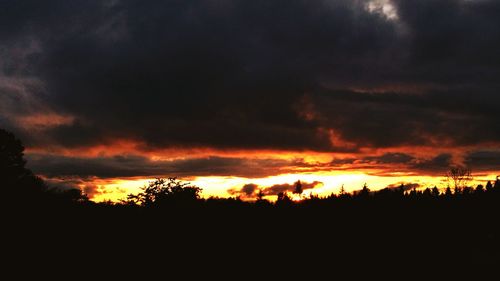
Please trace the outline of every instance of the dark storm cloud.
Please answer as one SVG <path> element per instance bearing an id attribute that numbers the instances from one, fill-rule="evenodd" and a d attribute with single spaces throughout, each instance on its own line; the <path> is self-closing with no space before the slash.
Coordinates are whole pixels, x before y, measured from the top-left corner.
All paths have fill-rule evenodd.
<path id="1" fill-rule="evenodd" d="M 254 194 L 258 190 L 258 186 L 254 184 L 246 184 L 241 188 L 241 192 L 245 193 L 245 195 L 250 196 Z"/>
<path id="2" fill-rule="evenodd" d="M 146 157 L 134 155 L 123 155 L 119 156 L 86 158 L 82 157 L 71 157 L 47 154 L 27 154 L 28 167 L 36 173 L 50 178 L 69 177 L 74 179 L 95 177 L 104 178 L 130 177 L 141 176 L 145 177 L 174 176 L 186 177 L 197 176 L 234 176 L 252 178 L 264 177 L 300 171 L 343 171 L 362 170 L 367 174 L 383 176 L 392 176 L 386 173 L 385 169 L 395 172 L 406 172 L 433 175 L 446 173 L 452 163 L 452 154 L 439 154 L 430 158 L 422 158 L 402 153 L 388 153 L 378 156 L 367 156 L 355 158 L 335 159 L 327 163 L 316 162 L 308 163 L 301 159 L 284 160 L 276 159 L 254 159 L 250 157 L 208 157 L 153 161 Z M 466 154 L 464 164 L 476 172 L 497 170 L 500 166 L 498 152 L 492 151 L 479 151 Z M 244 190 L 235 190 L 235 192 L 249 194 L 257 191 L 250 185 Z M 276 189 L 287 188 L 279 185 Z"/>
<path id="3" fill-rule="evenodd" d="M 391 184 L 386 187 L 388 189 L 400 189 L 402 186 L 402 190 L 405 191 L 421 188 L 421 185 L 417 183 L 409 183 L 401 182 L 399 183 Z"/>
<path id="4" fill-rule="evenodd" d="M 411 168 L 418 171 L 425 171 L 444 174 L 449 169 L 452 162 L 452 155 L 445 153 L 442 154 L 438 155 L 430 159 L 421 160 L 413 164 L 410 168 Z"/>
<path id="5" fill-rule="evenodd" d="M 408 154 L 402 153 L 386 153 L 379 156 L 368 156 L 355 158 L 333 159 L 330 163 L 331 166 L 334 167 L 341 165 L 364 164 L 409 164 L 416 159 L 415 157 Z"/>
<path id="6" fill-rule="evenodd" d="M 292 192 L 296 189 L 296 184 L 293 184 L 286 183 L 282 184 L 277 184 L 269 187 L 265 187 L 262 192 L 266 195 L 276 195 L 282 192 Z M 301 182 L 302 188 L 305 192 L 305 190 L 313 189 L 319 186 L 323 185 L 323 183 L 319 181 L 315 181 L 310 183 L 305 182 Z"/>
<path id="7" fill-rule="evenodd" d="M 80 185 L 84 183 L 81 179 L 63 179 L 65 180 L 57 179 L 52 179 L 48 178 L 50 179 L 45 179 L 45 181 L 49 187 L 58 190 L 80 189 Z"/>
<path id="8" fill-rule="evenodd" d="M 82 191 L 87 197 L 91 199 L 98 195 L 106 192 L 107 191 L 100 188 L 100 187 L 94 184 L 85 181 L 80 178 L 45 178 L 44 180 L 49 188 L 58 191 L 65 191 L 73 189 L 83 190 Z"/>
<path id="9" fill-rule="evenodd" d="M 98 186 L 92 184 L 88 184 L 84 186 L 82 190 L 84 194 L 90 198 L 91 199 L 95 197 L 97 195 L 101 194 L 102 192 L 99 188 Z"/>
<path id="10" fill-rule="evenodd" d="M 434 91 L 421 94 L 386 93 L 363 93 L 348 91 L 325 91 L 314 95 L 318 122 L 323 126 L 333 128 L 346 140 L 362 146 L 383 147 L 396 147 L 402 145 L 472 145 L 484 142 L 494 142 L 500 140 L 500 112 L 497 108 L 500 103 L 500 96 L 488 91 L 479 92 L 472 90 L 458 90 L 452 92 Z"/>
<path id="11" fill-rule="evenodd" d="M 109 178 L 143 176 L 145 177 L 166 176 L 230 176 L 253 177 L 261 177 L 279 174 L 286 166 L 298 164 L 289 161 L 270 159 L 256 159 L 213 157 L 158 161 L 153 161 L 141 156 L 123 156 L 105 157 L 83 158 L 41 154 L 31 154 L 27 156 L 28 160 L 28 167 L 36 173 L 49 177 L 58 177 L 63 176 L 87 178 L 95 176 L 101 178 Z"/>
<path id="12" fill-rule="evenodd" d="M 235 196 L 241 196 L 249 198 L 255 197 L 256 196 L 258 191 L 260 190 L 258 185 L 250 183 L 251 184 L 246 184 L 242 187 L 240 189 L 236 188 L 229 189 L 228 192 L 230 195 Z"/>
<path id="13" fill-rule="evenodd" d="M 388 153 L 378 156 L 367 156 L 355 158 L 334 159 L 329 163 L 322 166 L 327 167 L 333 170 L 363 170 L 368 174 L 382 176 L 391 176 L 391 172 L 397 172 L 414 173 L 430 175 L 442 175 L 454 164 L 452 155 L 448 153 L 444 153 L 438 154 L 432 157 L 420 157 L 403 153 Z M 475 166 L 483 170 L 494 170 L 499 168 L 499 164 L 496 152 L 476 152 L 467 154 L 464 164 L 468 166 Z"/>
<path id="14" fill-rule="evenodd" d="M 377 163 L 386 164 L 403 164 L 408 163 L 415 159 L 413 156 L 407 154 L 401 153 L 387 153 L 383 155 L 378 157 L 374 156 L 368 157 L 363 158 L 371 162 L 373 161 Z"/>
<path id="15" fill-rule="evenodd" d="M 500 44 L 500 20 L 498 16 L 500 12 L 500 2 L 493 0 L 481 0 L 477 1 L 459 0 L 394 0 L 401 18 L 408 28 L 411 34 L 411 47 L 413 62 L 420 66 L 433 65 L 440 68 L 429 69 L 428 76 L 436 76 L 435 79 L 451 79 L 455 82 L 459 79 L 475 82 L 480 76 L 483 81 L 497 82 L 494 74 L 498 74 L 498 65 L 500 61 L 500 53 L 494 46 Z M 446 71 L 455 67 L 453 73 Z M 474 73 L 470 69 L 482 71 Z M 467 66 L 468 70 L 460 66 Z"/>
<path id="16" fill-rule="evenodd" d="M 463 163 L 468 167 L 474 172 L 479 171 L 495 171 L 500 174 L 500 151 L 476 151 L 467 154 Z"/>
<path id="17" fill-rule="evenodd" d="M 36 37 L 40 45 L 40 51 L 29 62 L 37 77 L 45 83 L 48 102 L 53 110 L 75 116 L 75 124 L 49 130 L 45 132 L 54 142 L 67 147 L 91 145 L 114 138 L 130 138 L 145 142 L 148 148 L 171 146 L 206 146 L 226 148 L 255 148 L 332 150 L 328 133 L 319 129 L 315 120 L 305 120 L 299 112 L 303 95 L 316 87 L 319 77 L 324 73 L 345 73 L 339 69 L 351 64 L 353 56 L 362 57 L 381 50 L 394 39 L 394 26 L 380 15 L 365 12 L 363 1 L 297 1 L 124 1 L 80 1 L 70 4 L 65 1 L 28 1 L 23 4 L 5 3 L 6 25 L 10 18 L 17 28 L 1 33 L 10 38 Z M 83 137 L 75 137 L 80 130 Z M 360 68 L 357 62 L 353 67 Z"/>
<path id="18" fill-rule="evenodd" d="M 193 147 L 335 151 L 354 152 L 363 147 L 395 147 L 403 145 L 473 145 L 500 140 L 499 90 L 500 62 L 500 1 L 420 0 L 392 0 L 398 18 L 389 19 L 380 10 L 369 12 L 368 1 L 336 0 L 311 1 L 299 0 L 248 1 L 239 0 L 147 1 L 130 0 L 100 1 L 27 0 L 23 1 L 0 1 L 0 74 L 23 87 L 29 82 L 17 78 L 33 77 L 43 86 L 23 88 L 47 106 L 33 109 L 48 110 L 76 117 L 73 122 L 29 134 L 15 120 L 15 112 L 1 110 L 0 125 L 15 129 L 19 136 L 31 135 L 30 146 L 53 144 L 69 148 L 111 143 L 116 139 L 129 139 L 144 143 L 143 149 L 186 146 Z M 18 111 L 29 107 L 19 104 Z"/>
<path id="19" fill-rule="evenodd" d="M 294 192 L 296 187 L 296 183 L 291 184 L 289 183 L 283 183 L 281 184 L 277 184 L 270 186 L 261 186 L 254 184 L 247 184 L 240 188 L 232 189 L 228 190 L 228 194 L 235 196 L 241 196 L 247 198 L 255 198 L 260 190 L 265 196 L 279 195 L 279 193 Z M 304 191 L 313 189 L 323 185 L 323 182 L 315 181 L 310 183 L 306 182 L 301 182 L 302 188 Z"/>

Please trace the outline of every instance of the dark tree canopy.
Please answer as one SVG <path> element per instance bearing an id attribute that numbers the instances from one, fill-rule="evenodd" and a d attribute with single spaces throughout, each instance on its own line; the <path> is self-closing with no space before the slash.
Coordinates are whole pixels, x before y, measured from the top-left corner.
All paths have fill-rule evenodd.
<path id="1" fill-rule="evenodd" d="M 24 147 L 21 141 L 10 132 L 0 129 L 0 186 L 1 188 L 0 195 L 6 204 L 26 207 L 31 205 L 35 206 L 39 203 L 47 203 L 51 204 L 64 203 L 87 202 L 88 198 L 84 195 L 80 189 L 66 189 L 62 190 L 54 188 L 48 188 L 43 179 L 37 176 L 30 170 L 25 167 L 26 161 L 24 158 Z"/>
<path id="2" fill-rule="evenodd" d="M 31 173 L 25 168 L 26 161 L 23 159 L 24 154 L 24 147 L 21 142 L 13 134 L 2 129 L 0 129 L 0 182 L 7 185 L 11 185 L 20 181 L 24 177 L 25 177 Z"/>
<path id="3" fill-rule="evenodd" d="M 177 178 L 167 178 L 169 179 L 158 178 L 142 188 L 142 193 L 128 195 L 127 201 L 126 202 L 130 204 L 135 204 L 143 206 L 162 206 L 184 204 L 188 204 L 196 201 L 200 196 L 201 188 L 194 186 L 176 179 Z"/>

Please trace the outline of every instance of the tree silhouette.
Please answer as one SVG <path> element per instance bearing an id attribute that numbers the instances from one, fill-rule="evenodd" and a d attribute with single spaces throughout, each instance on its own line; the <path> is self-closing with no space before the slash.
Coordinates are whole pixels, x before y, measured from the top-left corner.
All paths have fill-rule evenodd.
<path id="1" fill-rule="evenodd" d="M 431 191 L 433 197 L 439 197 L 440 193 L 438 188 L 436 187 L 438 186 L 434 186 L 432 189 L 432 193 Z"/>
<path id="2" fill-rule="evenodd" d="M 447 173 L 446 176 L 453 184 L 454 185 L 455 193 L 460 193 L 463 188 L 468 186 L 468 183 L 473 180 L 472 174 L 470 169 L 462 166 L 457 166 L 455 167 L 451 167 Z"/>
<path id="3" fill-rule="evenodd" d="M 447 187 L 444 194 L 446 197 L 451 197 L 453 195 L 450 187 L 448 185 Z"/>
<path id="4" fill-rule="evenodd" d="M 293 201 L 291 199 L 289 195 L 285 192 L 279 192 L 277 195 L 277 200 L 275 204 L 277 206 L 286 206 L 291 205 Z"/>
<path id="5" fill-rule="evenodd" d="M 473 193 L 473 189 L 471 187 L 467 186 L 466 186 L 462 188 L 462 194 L 465 195 L 469 195 Z"/>
<path id="6" fill-rule="evenodd" d="M 0 129 L 0 181 L 7 186 L 11 186 L 20 182 L 22 178 L 27 176 L 31 174 L 25 167 L 26 162 L 23 157 L 24 157 L 24 147 L 21 142 L 13 134 L 2 129 Z"/>
<path id="7" fill-rule="evenodd" d="M 362 188 L 360 192 L 359 190 L 358 196 L 360 196 L 362 198 L 367 198 L 370 194 L 370 190 L 367 185 L 366 183 L 365 183 Z"/>
<path id="8" fill-rule="evenodd" d="M 261 201 L 265 199 L 264 198 L 265 195 L 262 189 L 259 189 L 259 192 L 257 194 L 257 200 Z"/>
<path id="9" fill-rule="evenodd" d="M 339 196 L 340 196 L 344 195 L 345 191 L 344 185 L 343 183 L 339 191 Z"/>
<path id="10" fill-rule="evenodd" d="M 398 187 L 397 192 L 400 196 L 404 195 L 405 187 L 403 183 Z"/>
<path id="11" fill-rule="evenodd" d="M 202 189 L 200 188 L 181 181 L 176 178 L 170 178 L 166 179 L 162 178 L 158 178 L 142 188 L 142 192 L 135 194 L 128 194 L 126 203 L 144 206 L 159 206 L 187 204 L 192 203 L 199 199 Z"/>
<path id="12" fill-rule="evenodd" d="M 21 141 L 12 134 L 0 128 L 0 184 L 3 188 L 0 196 L 5 198 L 4 202 L 14 205 L 22 203 L 24 205 L 35 204 L 33 203 L 48 199 L 49 195 L 55 195 L 47 193 L 47 187 L 42 179 L 34 175 L 29 169 L 25 168 L 26 161 L 24 158 L 24 147 Z"/>
<path id="13" fill-rule="evenodd" d="M 61 191 L 55 193 L 62 201 L 67 202 L 77 203 L 88 202 L 88 198 L 80 189 L 76 189 L 72 188 L 67 190 Z"/>
<path id="14" fill-rule="evenodd" d="M 430 188 L 426 188 L 423 192 L 422 195 L 428 198 L 432 197 L 432 193 Z"/>
<path id="15" fill-rule="evenodd" d="M 480 184 L 476 187 L 475 192 L 476 194 L 480 194 L 484 193 L 484 186 L 481 184 Z"/>
<path id="16" fill-rule="evenodd" d="M 491 192 L 493 190 L 493 186 L 491 182 L 492 181 L 488 181 L 486 185 L 486 190 L 487 192 Z"/>

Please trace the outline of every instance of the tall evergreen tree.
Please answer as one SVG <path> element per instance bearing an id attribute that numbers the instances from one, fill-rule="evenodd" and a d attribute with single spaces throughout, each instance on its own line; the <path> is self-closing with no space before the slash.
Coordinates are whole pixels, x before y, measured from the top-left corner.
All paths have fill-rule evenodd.
<path id="1" fill-rule="evenodd" d="M 26 162 L 24 158 L 24 147 L 21 142 L 13 134 L 2 129 L 0 129 L 0 183 L 7 186 L 12 186 L 18 184 L 22 179 L 31 174 L 25 167 Z"/>

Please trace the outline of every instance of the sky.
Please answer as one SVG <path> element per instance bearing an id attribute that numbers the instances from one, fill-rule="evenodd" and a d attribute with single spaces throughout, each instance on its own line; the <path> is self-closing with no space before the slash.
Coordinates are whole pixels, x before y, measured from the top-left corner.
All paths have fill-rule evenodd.
<path id="1" fill-rule="evenodd" d="M 13 132 L 25 144 L 28 167 L 56 188 L 81 188 L 93 200 L 120 199 L 157 177 L 177 177 L 202 187 L 204 196 L 236 196 L 252 199 L 260 189 L 270 198 L 279 192 L 293 190 L 293 183 L 301 179 L 305 192 L 322 195 L 337 192 L 343 184 L 348 191 L 360 189 L 365 182 L 374 190 L 403 183 L 413 187 L 447 186 L 443 176 L 451 165 L 469 166 L 478 182 L 496 178 L 500 170 L 500 0 L 177 0 L 73 0 L 0 0 L 0 127 Z"/>

